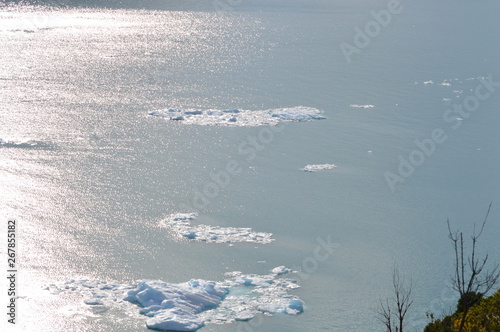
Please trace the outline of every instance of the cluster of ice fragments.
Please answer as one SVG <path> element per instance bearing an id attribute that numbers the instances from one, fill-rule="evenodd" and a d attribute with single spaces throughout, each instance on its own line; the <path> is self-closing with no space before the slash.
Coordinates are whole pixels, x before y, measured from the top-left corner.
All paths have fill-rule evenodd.
<path id="1" fill-rule="evenodd" d="M 302 106 L 264 110 L 243 110 L 237 109 L 225 110 L 209 109 L 205 110 L 195 109 L 183 109 L 171 108 L 150 112 L 149 115 L 162 117 L 168 120 L 179 121 L 186 124 L 190 124 L 210 126 L 233 126 L 248 127 L 268 125 L 274 126 L 283 121 L 290 122 L 299 122 L 322 119 L 325 119 L 321 110 L 315 108 Z"/>
<path id="2" fill-rule="evenodd" d="M 246 242 L 264 244 L 270 243 L 275 240 L 272 237 L 272 233 L 255 232 L 250 228 L 245 228 L 225 227 L 205 225 L 191 225 L 191 221 L 197 218 L 197 213 L 176 213 L 170 215 L 160 223 L 169 228 L 173 231 L 173 232 L 181 237 L 191 240 L 201 241 L 209 243 L 227 243 Z"/>
<path id="3" fill-rule="evenodd" d="M 355 104 L 351 104 L 350 107 L 353 108 L 374 108 L 375 106 L 376 105 L 369 104 L 363 105 Z"/>
<path id="4" fill-rule="evenodd" d="M 292 271 L 288 268 L 281 266 L 273 269 L 268 275 L 244 274 L 240 271 L 225 273 L 229 279 L 222 282 L 218 282 L 194 279 L 184 283 L 174 284 L 158 281 L 147 280 L 134 284 L 116 284 L 103 281 L 93 282 L 85 280 L 73 280 L 60 284 L 53 284 L 43 287 L 54 294 L 65 293 L 79 293 L 85 297 L 83 301 L 88 306 L 99 306 L 104 309 L 119 308 L 128 308 L 127 303 L 140 307 L 139 313 L 147 317 L 146 324 L 148 328 L 165 331 L 195 331 L 208 323 L 223 324 L 238 321 L 247 321 L 252 319 L 259 313 L 270 315 L 277 313 L 296 315 L 302 312 L 304 303 L 296 296 L 288 294 L 288 291 L 299 287 L 294 280 L 282 277 Z"/>
<path id="5" fill-rule="evenodd" d="M 302 169 L 305 171 L 312 172 L 324 170 L 330 170 L 336 168 L 337 166 L 333 164 L 317 164 L 313 165 L 307 165 Z"/>
<path id="6" fill-rule="evenodd" d="M 5 140 L 1 138 L 0 139 L 0 147 L 7 147 L 24 148 L 28 148 L 40 146 L 41 147 L 46 146 L 46 144 L 45 143 L 32 140 L 15 141 Z"/>

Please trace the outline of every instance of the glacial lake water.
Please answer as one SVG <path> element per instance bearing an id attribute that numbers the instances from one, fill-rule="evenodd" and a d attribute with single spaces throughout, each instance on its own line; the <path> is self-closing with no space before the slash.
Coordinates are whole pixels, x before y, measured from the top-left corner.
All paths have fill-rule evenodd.
<path id="1" fill-rule="evenodd" d="M 500 87 L 493 82 L 500 82 L 499 5 L 498 1 L 402 1 L 382 26 L 371 13 L 387 9 L 393 1 L 279 1 L 143 1 L 83 7 L 77 5 L 62 9 L 26 6 L 0 7 L 0 202 L 2 225 L 16 217 L 19 261 L 17 329 L 24 331 L 147 331 L 145 317 L 138 314 L 138 308 L 93 308 L 82 303 L 83 296 L 73 293 L 50 294 L 43 285 L 81 279 L 128 284 L 147 279 L 178 283 L 196 279 L 223 281 L 227 271 L 264 274 L 281 264 L 301 273 L 289 274 L 301 287 L 289 292 L 306 303 L 301 315 L 276 314 L 230 324 L 208 324 L 199 331 L 383 331 L 375 313 L 379 300 L 391 296 L 392 268 L 397 265 L 403 278 L 414 282 L 414 303 L 408 318 L 408 330 L 420 332 L 427 321 L 424 312 L 449 313 L 456 301 L 449 285 L 453 256 L 445 220 L 468 235 L 482 221 L 490 202 L 494 202 L 488 223 L 480 241 L 480 253 L 489 253 L 491 262 L 500 260 Z M 279 126 L 206 126 L 152 116 L 148 113 L 169 108 L 260 111 L 300 106 L 319 109 L 326 119 L 300 122 L 280 122 Z M 272 233 L 273 243 L 208 243 L 177 239 L 161 222 L 172 213 L 198 213 L 195 223 Z M 304 166 L 335 163 L 334 169 L 306 173 Z M 368 40 L 358 36 L 356 27 L 371 34 Z M 345 53 L 347 43 L 357 51 Z M 7 228 L 1 228 L 4 244 Z M 8 284 L 2 279 L 2 294 Z"/>

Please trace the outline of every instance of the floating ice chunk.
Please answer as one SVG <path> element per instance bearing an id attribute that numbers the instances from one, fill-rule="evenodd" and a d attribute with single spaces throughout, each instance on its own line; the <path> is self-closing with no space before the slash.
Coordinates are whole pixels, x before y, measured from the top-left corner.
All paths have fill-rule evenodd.
<path id="1" fill-rule="evenodd" d="M 337 166 L 333 164 L 319 164 L 315 165 L 306 165 L 303 169 L 304 171 L 313 172 L 323 170 L 330 170 L 336 168 Z"/>
<path id="2" fill-rule="evenodd" d="M 303 312 L 304 308 L 303 307 L 304 303 L 300 300 L 299 299 L 296 299 L 289 301 L 288 305 L 288 309 L 296 311 L 296 313 Z"/>
<path id="3" fill-rule="evenodd" d="M 124 300 L 129 302 L 138 304 L 144 308 L 141 313 L 151 317 L 145 324 L 150 328 L 160 330 L 187 331 L 195 331 L 204 325 L 204 321 L 196 315 L 201 312 L 218 306 L 227 293 L 229 286 L 222 283 L 218 283 L 202 280 L 193 280 L 182 284 L 170 284 L 159 281 L 150 281 L 140 282 L 135 289 L 128 292 Z"/>
<path id="4" fill-rule="evenodd" d="M 326 119 L 322 114 L 322 112 L 314 108 L 299 106 L 301 107 L 285 108 L 269 110 L 268 112 L 273 118 L 277 118 L 284 121 L 295 121 L 300 122 L 304 121 Z"/>
<path id="5" fill-rule="evenodd" d="M 374 108 L 375 106 L 376 105 L 369 104 L 365 105 L 351 104 L 350 107 L 353 108 Z"/>
<path id="6" fill-rule="evenodd" d="M 196 331 L 206 324 L 198 316 L 181 311 L 163 311 L 146 321 L 146 326 L 151 329 L 163 331 Z"/>
<path id="7" fill-rule="evenodd" d="M 256 314 L 255 312 L 249 311 L 244 311 L 239 313 L 235 316 L 235 320 L 238 321 L 248 321 L 254 318 Z"/>
<path id="8" fill-rule="evenodd" d="M 298 287 L 295 280 L 278 278 L 278 274 L 274 272 L 267 275 L 244 274 L 237 271 L 225 274 L 231 278 L 222 282 L 218 282 L 194 279 L 184 283 L 174 284 L 158 281 L 147 280 L 131 285 L 110 284 L 103 282 L 97 282 L 91 283 L 101 290 L 89 294 L 89 282 L 84 280 L 78 281 L 73 280 L 59 285 L 52 284 L 44 289 L 56 288 L 57 294 L 64 292 L 71 293 L 79 293 L 86 297 L 83 302 L 90 306 L 100 305 L 106 311 L 110 309 L 135 310 L 136 306 L 140 306 L 139 313 L 147 317 L 146 326 L 151 329 L 166 331 L 196 331 L 208 323 L 215 323 L 219 324 L 251 320 L 259 313 L 270 315 L 277 313 L 297 315 L 304 311 L 304 303 L 297 297 L 287 292 Z M 271 271 L 288 271 L 287 267 L 279 266 Z"/>
<path id="9" fill-rule="evenodd" d="M 197 218 L 197 214 L 195 213 L 174 213 L 176 214 L 172 214 L 166 219 L 177 222 L 178 221 L 189 222 L 187 221 L 193 220 Z"/>
<path id="10" fill-rule="evenodd" d="M 432 84 L 433 84 L 435 83 L 431 80 L 423 82 L 425 85 Z"/>
<path id="11" fill-rule="evenodd" d="M 168 120 L 172 120 L 181 121 L 186 124 L 190 124 L 210 126 L 245 126 L 247 127 L 269 125 L 274 126 L 283 121 L 290 122 L 299 122 L 324 119 L 323 112 L 315 108 L 302 106 L 297 107 L 252 111 L 235 109 L 225 110 L 209 109 L 205 110 L 193 109 L 183 109 L 171 108 L 149 112 L 149 115 L 162 117 Z"/>
<path id="12" fill-rule="evenodd" d="M 50 143 L 35 140 L 31 139 L 20 139 L 14 140 L 4 139 L 0 138 L 0 148 L 6 148 L 29 149 L 41 149 L 39 150 L 46 149 L 53 149 L 56 147 Z"/>
<path id="13" fill-rule="evenodd" d="M 277 274 L 277 275 L 281 275 L 286 274 L 291 272 L 291 269 L 287 268 L 284 266 L 280 266 L 275 268 L 270 272 Z"/>
<path id="14" fill-rule="evenodd" d="M 162 221 L 161 225 L 171 228 L 178 236 L 191 240 L 201 241 L 209 243 L 228 243 L 245 242 L 265 244 L 273 242 L 272 233 L 255 232 L 250 228 L 244 228 L 226 227 L 203 225 L 203 224 L 195 226 L 191 225 L 190 221 L 196 219 L 197 215 L 194 213 L 176 213 L 170 215 Z"/>
<path id="15" fill-rule="evenodd" d="M 446 103 L 452 102 L 451 101 L 451 99 L 449 98 L 443 98 L 442 101 Z"/>
<path id="16" fill-rule="evenodd" d="M 85 299 L 84 302 L 85 304 L 90 305 L 102 305 L 103 303 L 100 299 L 96 298 L 91 298 L 89 299 Z"/>
<path id="17" fill-rule="evenodd" d="M 235 281 L 240 284 L 247 286 L 258 286 L 265 287 L 269 284 L 273 283 L 273 278 L 269 276 L 264 277 L 258 276 L 250 276 L 252 277 L 244 276 L 239 276 L 235 278 Z"/>
<path id="18" fill-rule="evenodd" d="M 451 84 L 447 82 L 443 82 L 439 85 L 444 86 L 451 86 Z"/>
<path id="19" fill-rule="evenodd" d="M 96 284 L 92 282 L 90 282 L 86 281 L 82 283 L 82 286 L 89 288 L 95 288 L 96 286 Z"/>
<path id="20" fill-rule="evenodd" d="M 33 140 L 13 141 L 5 140 L 1 138 L 0 139 L 0 146 L 8 147 L 27 148 L 35 147 L 39 145 L 41 145 L 41 147 L 45 147 L 44 143 Z"/>

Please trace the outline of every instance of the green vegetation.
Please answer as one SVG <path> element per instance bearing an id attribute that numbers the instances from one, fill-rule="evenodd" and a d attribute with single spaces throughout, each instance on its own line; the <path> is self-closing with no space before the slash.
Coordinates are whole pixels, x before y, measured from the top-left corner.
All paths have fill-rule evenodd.
<path id="1" fill-rule="evenodd" d="M 465 332 L 500 332 L 500 288 L 491 296 L 482 299 L 478 297 L 478 294 L 471 294 L 471 297 L 474 297 L 475 304 L 470 307 L 466 316 L 462 331 Z M 434 316 L 431 314 L 427 315 L 432 321 L 425 327 L 424 332 L 455 332 L 460 330 L 460 326 L 462 322 L 463 312 L 463 306 L 459 300 L 456 312 L 452 315 L 442 319 L 434 320 Z"/>
<path id="2" fill-rule="evenodd" d="M 452 276 L 453 289 L 458 293 L 459 297 L 455 314 L 436 320 L 434 314 L 428 312 L 427 316 L 431 322 L 424 328 L 424 332 L 500 332 L 500 289 L 490 296 L 485 298 L 500 280 L 500 263 L 494 264 L 492 269 L 485 270 L 489 259 L 488 254 L 478 258 L 477 249 L 477 243 L 483 232 L 490 213 L 492 204 L 490 203 L 485 217 L 477 231 L 475 222 L 473 233 L 470 237 L 471 245 L 467 248 L 463 233 L 458 230 L 452 230 L 450 223 L 447 219 L 448 235 L 451 242 L 454 254 L 454 272 Z M 412 294 L 412 281 L 407 287 L 404 281 L 400 279 L 399 272 L 395 268 L 393 275 L 394 296 L 384 301 L 380 300 L 380 306 L 378 310 L 378 318 L 385 327 L 385 332 L 402 332 L 406 324 L 405 319 L 408 311 L 413 303 Z"/>

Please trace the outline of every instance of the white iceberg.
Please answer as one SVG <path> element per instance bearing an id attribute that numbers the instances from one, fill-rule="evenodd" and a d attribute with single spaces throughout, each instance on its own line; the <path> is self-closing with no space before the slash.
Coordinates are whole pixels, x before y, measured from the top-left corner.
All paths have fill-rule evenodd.
<path id="1" fill-rule="evenodd" d="M 250 228 L 245 228 L 225 227 L 205 225 L 191 225 L 190 221 L 197 218 L 197 213 L 176 213 L 170 215 L 160 223 L 161 225 L 170 228 L 173 232 L 179 236 L 190 240 L 201 241 L 209 243 L 227 243 L 246 242 L 264 244 L 270 243 L 275 240 L 272 237 L 272 233 L 255 232 Z"/>
<path id="2" fill-rule="evenodd" d="M 281 275 L 286 274 L 291 272 L 291 269 L 287 268 L 284 266 L 280 266 L 271 270 L 271 272 L 277 274 L 277 275 Z"/>
<path id="3" fill-rule="evenodd" d="M 114 284 L 103 281 L 90 283 L 85 280 L 72 280 L 58 285 L 52 284 L 44 288 L 54 294 L 65 293 L 78 293 L 85 296 L 84 303 L 90 306 L 100 306 L 106 309 L 112 309 L 135 310 L 133 304 L 141 308 L 138 312 L 147 317 L 146 326 L 151 329 L 165 331 L 196 331 L 208 323 L 224 324 L 239 321 L 247 321 L 252 319 L 259 313 L 265 313 L 269 315 L 280 313 L 296 315 L 304 311 L 304 303 L 296 296 L 289 294 L 288 291 L 299 287 L 293 279 L 276 278 L 280 275 L 274 272 L 268 275 L 245 274 L 237 271 L 225 274 L 231 278 L 221 282 L 209 281 L 198 279 L 178 284 L 147 280 L 134 284 Z M 272 271 L 290 271 L 282 266 Z"/>
<path id="4" fill-rule="evenodd" d="M 333 164 L 318 164 L 314 165 L 307 165 L 302 169 L 305 171 L 312 172 L 324 170 L 330 170 L 336 168 L 337 166 Z"/>
<path id="5" fill-rule="evenodd" d="M 189 124 L 209 126 L 231 126 L 248 127 L 269 125 L 274 126 L 281 122 L 301 122 L 315 120 L 325 119 L 321 110 L 315 108 L 302 106 L 264 110 L 247 110 L 233 109 L 227 110 L 207 109 L 203 110 L 197 109 L 185 109 L 171 108 L 149 112 L 149 115 L 161 117 L 171 121 L 179 121 L 185 124 Z"/>
<path id="6" fill-rule="evenodd" d="M 369 104 L 363 105 L 355 104 L 351 104 L 350 107 L 353 108 L 374 108 L 375 106 L 376 105 Z"/>

